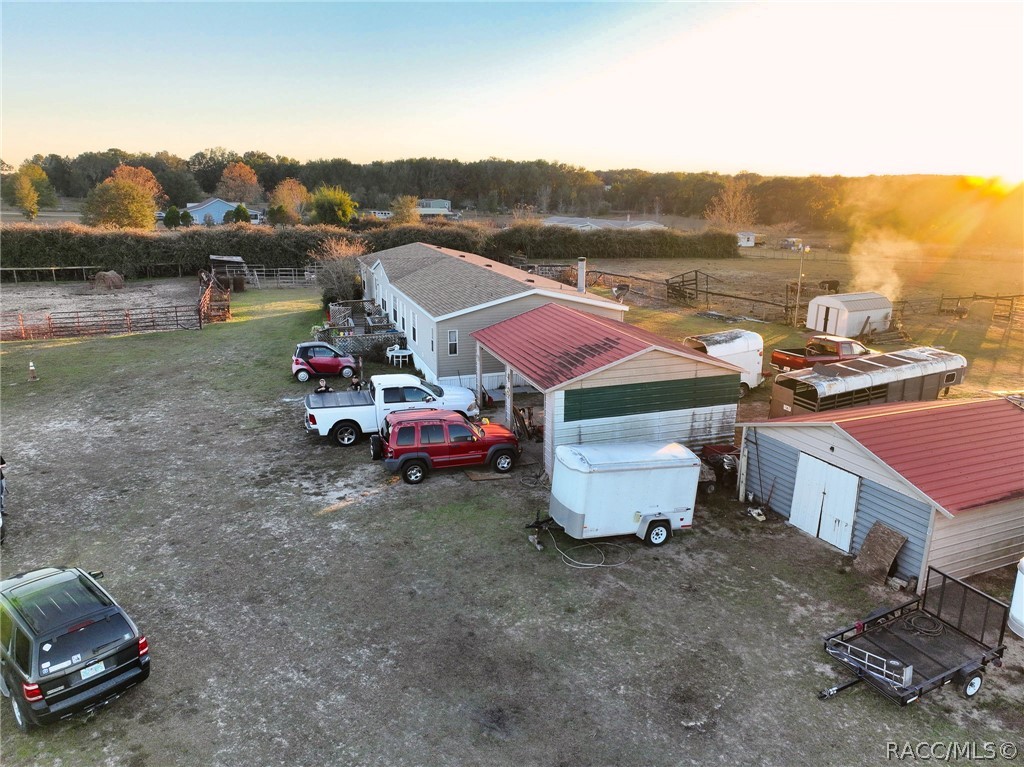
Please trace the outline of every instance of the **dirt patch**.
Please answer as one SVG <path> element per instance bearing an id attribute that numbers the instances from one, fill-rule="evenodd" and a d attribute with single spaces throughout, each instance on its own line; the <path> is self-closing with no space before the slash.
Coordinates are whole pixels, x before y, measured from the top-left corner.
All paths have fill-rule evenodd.
<path id="1" fill-rule="evenodd" d="M 45 313 L 68 312 L 96 309 L 110 309 L 155 306 L 194 306 L 200 298 L 200 290 L 198 278 L 189 278 L 149 280 L 127 280 L 121 289 L 109 288 L 95 284 L 91 281 L 76 282 L 4 283 L 0 290 L 4 312 Z"/>

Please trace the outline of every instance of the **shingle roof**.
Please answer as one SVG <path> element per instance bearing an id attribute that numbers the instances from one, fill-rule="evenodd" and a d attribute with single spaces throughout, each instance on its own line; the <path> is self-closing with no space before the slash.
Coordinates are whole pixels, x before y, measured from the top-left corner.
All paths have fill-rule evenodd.
<path id="1" fill-rule="evenodd" d="M 772 420 L 771 427 L 797 423 L 833 423 L 951 514 L 1005 500 L 1021 499 L 1021 512 L 1024 519 L 1024 408 L 1008 399 L 997 398 L 984 400 L 956 400 L 899 403 L 846 409 Z"/>
<path id="2" fill-rule="evenodd" d="M 410 244 L 362 256 L 360 261 L 370 267 L 379 260 L 390 282 L 432 316 L 437 318 L 497 300 L 542 290 L 559 293 L 569 300 L 588 299 L 621 309 L 619 305 L 591 293 L 579 293 L 572 287 L 475 254 L 421 243 Z"/>
<path id="3" fill-rule="evenodd" d="M 620 321 L 604 318 L 557 304 L 549 303 L 472 333 L 473 337 L 482 343 L 493 353 L 542 390 L 547 391 L 654 347 L 665 349 L 687 358 L 720 368 L 725 372 L 741 372 L 739 368 L 673 341 Z"/>

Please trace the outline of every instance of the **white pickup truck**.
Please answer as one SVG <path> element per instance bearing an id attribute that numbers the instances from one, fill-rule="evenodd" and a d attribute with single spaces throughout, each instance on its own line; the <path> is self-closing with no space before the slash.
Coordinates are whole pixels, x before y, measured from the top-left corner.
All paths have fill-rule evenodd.
<path id="1" fill-rule="evenodd" d="M 371 376 L 368 391 L 351 391 L 308 394 L 305 399 L 305 427 L 307 431 L 330 437 L 337 445 L 348 446 L 353 444 L 363 435 L 377 432 L 386 415 L 394 411 L 414 409 L 442 409 L 458 412 L 473 419 L 479 415 L 479 408 L 473 392 L 467 388 L 451 386 L 442 387 L 408 374 L 392 374 Z"/>

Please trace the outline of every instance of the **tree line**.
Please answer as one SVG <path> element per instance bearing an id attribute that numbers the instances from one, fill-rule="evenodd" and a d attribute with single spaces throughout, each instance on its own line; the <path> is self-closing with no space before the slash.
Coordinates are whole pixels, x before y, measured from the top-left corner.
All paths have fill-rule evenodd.
<path id="1" fill-rule="evenodd" d="M 669 215 L 704 218 L 717 209 L 719 225 L 733 228 L 778 227 L 792 233 L 820 229 L 855 237 L 858 232 L 882 227 L 907 236 L 954 236 L 946 231 L 949 221 L 969 220 L 975 232 L 995 241 L 1020 241 L 1021 185 L 1008 191 L 994 182 L 954 176 L 768 177 L 750 173 L 654 173 L 637 169 L 598 171 L 544 160 L 514 161 L 495 158 L 471 162 L 434 158 L 415 158 L 359 164 L 340 158 L 305 161 L 259 151 L 236 152 L 219 147 L 198 152 L 187 159 L 166 152 L 130 153 L 116 148 L 66 158 L 55 154 L 33 156 L 18 169 L 4 168 L 3 195 L 10 205 L 18 195 L 37 209 L 53 202 L 56 196 L 85 198 L 124 165 L 149 171 L 162 192 L 156 207 L 183 206 L 214 195 L 233 202 L 268 204 L 277 210 L 278 223 L 332 223 L 331 205 L 343 220 L 349 210 L 393 209 L 397 198 L 446 198 L 458 209 L 532 216 L 556 214 L 590 216 L 628 213 L 643 219 Z M 738 198 L 737 208 L 722 218 L 722 197 Z M 317 209 L 310 196 L 321 189 L 330 191 Z M 224 182 L 233 170 L 243 177 L 236 186 Z"/>

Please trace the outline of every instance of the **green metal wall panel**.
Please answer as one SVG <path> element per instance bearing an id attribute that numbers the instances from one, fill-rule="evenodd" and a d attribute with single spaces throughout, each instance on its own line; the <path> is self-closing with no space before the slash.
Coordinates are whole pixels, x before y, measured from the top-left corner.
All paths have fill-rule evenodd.
<path id="1" fill-rule="evenodd" d="M 678 410 L 738 403 L 740 380 L 739 373 L 712 377 L 639 383 L 595 388 L 566 390 L 565 395 L 565 418 L 566 422 Z"/>

